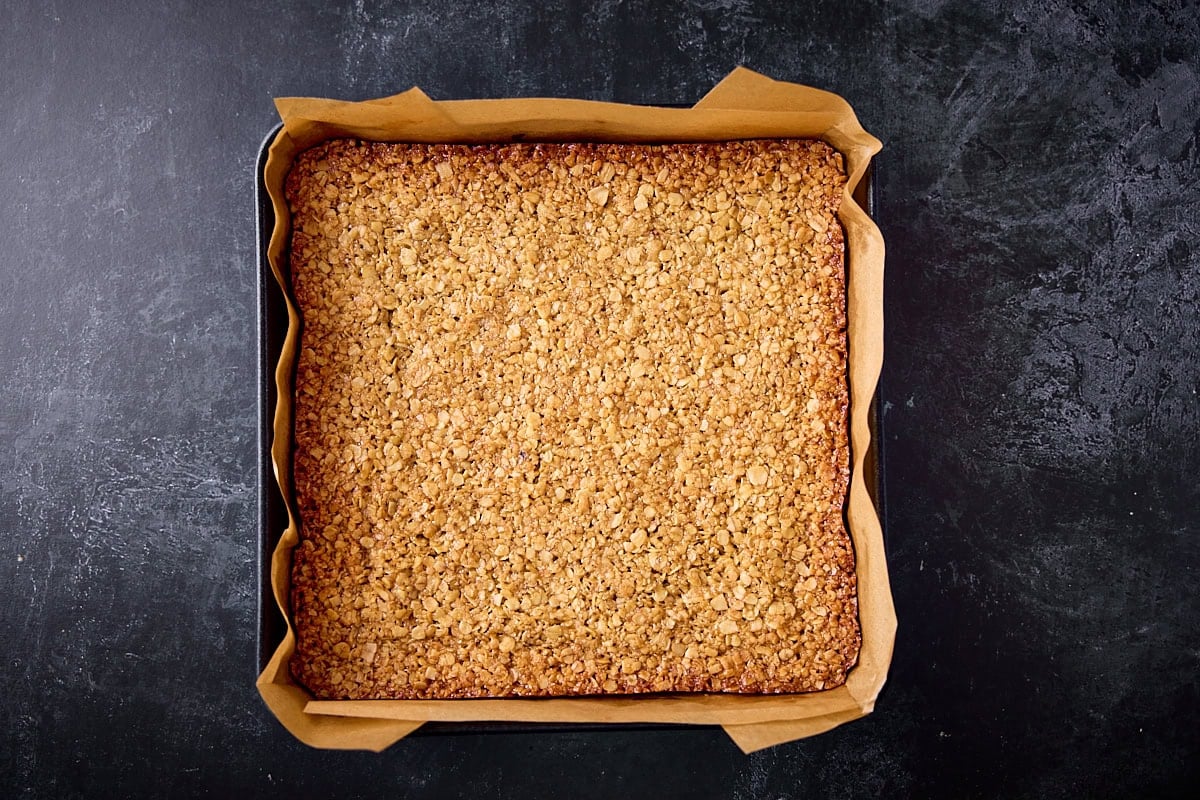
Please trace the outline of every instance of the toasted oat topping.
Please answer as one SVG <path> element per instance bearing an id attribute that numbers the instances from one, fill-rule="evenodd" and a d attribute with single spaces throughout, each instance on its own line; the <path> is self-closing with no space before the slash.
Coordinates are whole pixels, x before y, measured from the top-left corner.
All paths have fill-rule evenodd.
<path id="1" fill-rule="evenodd" d="M 802 692 L 838 686 L 857 657 L 859 642 L 853 556 L 842 518 L 848 472 L 845 304 L 842 231 L 836 216 L 845 179 L 840 155 L 821 142 L 788 140 L 647 146 L 615 144 L 389 145 L 337 140 L 301 154 L 286 182 L 293 223 L 291 278 L 303 321 L 296 380 L 294 479 L 303 532 L 293 563 L 292 608 L 298 636 L 294 675 L 319 698 L 426 698 L 693 691 Z"/>

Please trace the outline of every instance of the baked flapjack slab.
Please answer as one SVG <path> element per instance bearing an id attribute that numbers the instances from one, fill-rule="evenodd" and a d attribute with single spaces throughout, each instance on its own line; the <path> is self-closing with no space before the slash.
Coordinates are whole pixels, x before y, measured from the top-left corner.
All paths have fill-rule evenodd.
<path id="1" fill-rule="evenodd" d="M 845 300 L 842 232 L 836 214 L 845 179 L 838 154 L 820 141 L 794 140 L 676 144 L 385 145 L 341 140 L 326 143 L 300 156 L 286 182 L 292 217 L 291 279 L 303 320 L 295 396 L 295 484 L 303 537 L 293 556 L 292 607 L 297 631 L 296 677 L 321 699 L 500 697 L 680 691 L 804 692 L 841 684 L 859 646 L 853 555 L 842 517 L 847 478 Z"/>

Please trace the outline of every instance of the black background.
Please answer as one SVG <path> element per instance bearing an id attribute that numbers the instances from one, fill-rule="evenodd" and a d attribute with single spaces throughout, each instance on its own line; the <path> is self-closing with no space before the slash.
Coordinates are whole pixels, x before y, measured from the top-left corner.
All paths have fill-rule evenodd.
<path id="1" fill-rule="evenodd" d="M 1200 476 L 1199 9 L 1167 0 L 1124 10 L 1051 0 L 972 4 L 943 0 L 878 3 L 493 3 L 55 3 L 0 4 L 0 770 L 3 796 L 257 796 L 1122 797 L 1176 796 L 1200 781 Z M 887 241 L 885 407 L 889 560 L 900 625 L 891 675 L 874 714 L 825 735 L 744 757 L 718 730 L 415 737 L 379 755 L 312 751 L 294 741 L 261 705 L 255 690 L 257 446 L 253 162 L 259 143 L 276 121 L 272 97 L 305 94 L 364 100 L 419 85 L 436 99 L 548 95 L 647 103 L 692 103 L 736 64 L 843 94 L 886 147 L 879 161 L 879 217 Z"/>

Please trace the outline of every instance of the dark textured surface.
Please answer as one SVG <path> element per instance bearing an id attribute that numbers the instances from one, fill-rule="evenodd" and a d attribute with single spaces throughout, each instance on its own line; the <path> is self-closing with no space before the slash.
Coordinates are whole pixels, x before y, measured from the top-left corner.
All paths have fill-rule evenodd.
<path id="1" fill-rule="evenodd" d="M 581 9 L 553 4 L 263 4 L 7 3 L 0 6 L 0 321 L 0 736 L 0 790 L 5 796 L 232 795 L 846 797 L 1140 797 L 1181 795 L 1200 780 L 1200 412 L 1198 408 L 1200 9 L 1170 1 L 1127 12 L 1064 2 L 844 4 L 716 2 L 680 6 L 608 2 Z M 744 757 L 717 731 L 434 737 L 404 741 L 382 755 L 313 752 L 292 740 L 266 712 L 254 691 L 256 447 L 253 154 L 275 119 L 270 98 L 288 93 L 368 98 L 419 84 L 435 97 L 555 95 L 640 102 L 691 102 L 736 63 L 842 93 L 887 146 L 880 167 L 880 215 L 888 242 L 886 403 L 888 534 L 900 629 L 891 677 L 875 714 L 829 734 Z"/>

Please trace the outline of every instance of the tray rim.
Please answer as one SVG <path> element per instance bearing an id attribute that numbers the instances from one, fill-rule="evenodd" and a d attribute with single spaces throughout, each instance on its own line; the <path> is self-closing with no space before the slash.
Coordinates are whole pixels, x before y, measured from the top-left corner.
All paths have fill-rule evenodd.
<path id="1" fill-rule="evenodd" d="M 285 620 L 276 607 L 271 586 L 271 563 L 273 552 L 284 529 L 274 515 L 281 512 L 286 521 L 287 503 L 275 478 L 271 454 L 276 396 L 274 370 L 278 355 L 273 349 L 272 309 L 281 308 L 286 322 L 286 305 L 267 258 L 267 249 L 275 224 L 274 212 L 265 184 L 264 173 L 270 147 L 284 126 L 277 122 L 265 136 L 256 153 L 254 179 L 257 360 L 256 398 L 257 402 L 259 488 L 257 508 L 257 574 L 256 677 L 261 674 L 284 635 Z M 605 730 L 645 730 L 716 729 L 721 726 L 654 723 L 548 723 L 491 721 L 470 722 L 429 721 L 408 736 L 513 733 L 582 732 Z M 871 400 L 870 420 L 871 444 L 865 459 L 872 479 L 867 488 L 879 519 L 885 551 L 887 547 L 886 500 L 884 474 L 884 423 L 881 373 Z M 876 174 L 879 158 L 876 153 L 852 195 L 877 226 L 878 192 Z M 669 107 L 688 108 L 682 104 L 663 104 Z M 276 337 L 281 344 L 283 336 Z"/>

